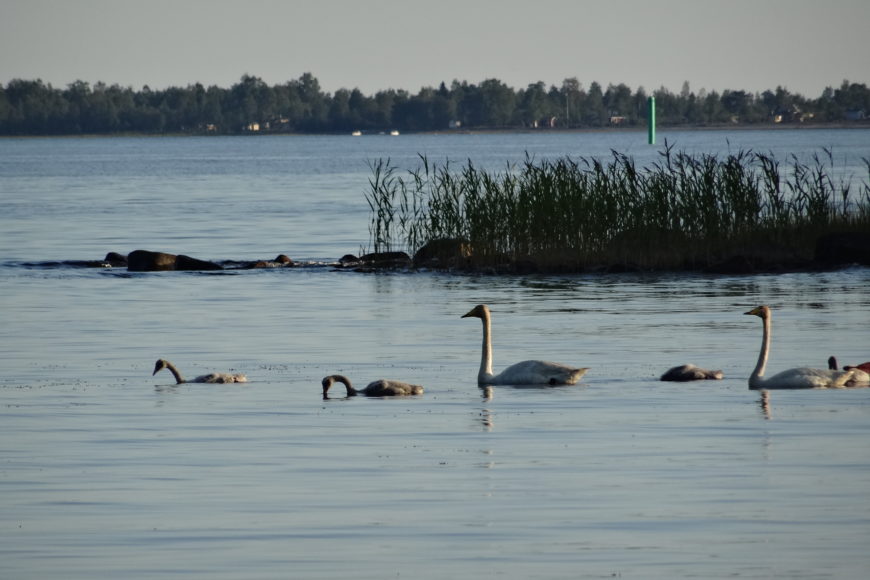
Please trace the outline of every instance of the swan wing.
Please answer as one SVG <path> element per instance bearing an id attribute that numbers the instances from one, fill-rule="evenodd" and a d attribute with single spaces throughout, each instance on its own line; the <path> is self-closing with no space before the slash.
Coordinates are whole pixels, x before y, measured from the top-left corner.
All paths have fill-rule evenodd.
<path id="1" fill-rule="evenodd" d="M 844 371 L 799 367 L 783 371 L 763 380 L 761 387 L 767 389 L 835 388 L 847 387 L 855 374 L 851 371 Z"/>
<path id="2" fill-rule="evenodd" d="M 240 382 L 247 382 L 245 375 L 235 375 L 227 373 L 211 373 L 209 374 L 199 376 L 189 382 L 218 384 Z"/>
<path id="3" fill-rule="evenodd" d="M 363 391 L 367 396 L 401 396 L 418 395 L 423 393 L 423 386 L 415 385 L 398 381 L 381 379 L 368 384 Z"/>
<path id="4" fill-rule="evenodd" d="M 494 377 L 487 383 L 495 385 L 568 385 L 577 383 L 589 368 L 575 368 L 558 363 L 536 360 L 528 360 L 510 366 Z"/>
<path id="5" fill-rule="evenodd" d="M 864 387 L 870 387 L 870 373 L 866 372 L 858 367 L 853 367 L 849 370 L 852 374 L 845 385 L 853 388 L 853 386 Z"/>

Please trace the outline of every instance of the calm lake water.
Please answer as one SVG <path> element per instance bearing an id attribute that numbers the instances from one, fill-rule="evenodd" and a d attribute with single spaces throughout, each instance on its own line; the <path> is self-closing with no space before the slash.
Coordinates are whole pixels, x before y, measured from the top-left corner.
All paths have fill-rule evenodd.
<path id="1" fill-rule="evenodd" d="M 215 260 L 272 258 L 280 252 L 307 263 L 328 261 L 368 245 L 368 161 L 389 157 L 401 168 L 416 167 L 418 154 L 497 169 L 533 156 L 606 156 L 613 149 L 653 163 L 667 138 L 678 149 L 715 154 L 743 148 L 805 158 L 829 146 L 841 175 L 865 182 L 870 132 L 858 130 L 659 132 L 660 146 L 648 146 L 643 133 L 206 138 L 0 139 L 0 538 L 0 578 L 446 578 L 866 578 L 870 565 L 870 389 L 773 392 L 767 406 L 746 385 L 761 343 L 761 322 L 742 313 L 763 302 L 775 310 L 770 371 L 796 366 L 823 366 L 831 353 L 850 364 L 870 360 L 870 268 L 853 267 L 834 272 L 746 276 L 670 274 L 501 277 L 431 273 L 358 274 L 315 265 L 295 269 L 157 273 L 47 266 L 50 261 L 100 259 L 107 251 L 158 250 Z M 592 367 L 578 387 L 478 389 L 481 322 L 459 317 L 480 302 L 492 307 L 496 370 L 522 359 L 539 358 Z M 362 386 L 379 377 L 425 384 L 426 394 L 408 399 L 320 398 L 320 378 L 340 371 Z M 237 385 L 174 385 L 169 373 L 150 374 L 160 356 L 175 362 L 188 377 L 214 371 L 245 372 L 251 382 Z M 686 384 L 661 383 L 656 379 L 668 367 L 687 362 L 724 370 L 725 380 Z"/>

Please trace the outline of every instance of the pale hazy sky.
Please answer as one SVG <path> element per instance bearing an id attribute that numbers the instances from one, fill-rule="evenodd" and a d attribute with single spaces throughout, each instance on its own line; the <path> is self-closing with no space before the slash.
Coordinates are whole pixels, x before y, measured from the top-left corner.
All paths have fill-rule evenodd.
<path id="1" fill-rule="evenodd" d="M 591 82 L 622 83 L 650 91 L 663 86 L 678 93 L 686 80 L 692 89 L 764 91 L 780 85 L 808 97 L 817 98 L 826 86 L 838 87 L 843 80 L 870 83 L 870 0 L 498 0 L 354 0 L 350 1 L 206 0 L 0 0 L 0 84 L 15 78 L 41 79 L 59 89 L 76 80 L 155 89 L 197 83 L 229 87 L 248 73 L 272 85 L 295 79 L 307 71 L 317 77 L 324 91 L 355 87 L 370 95 L 385 88 L 405 89 L 415 94 L 420 88 L 458 79 L 474 83 L 493 77 L 516 89 L 538 81 L 559 86 L 564 78 L 575 77 L 587 88 Z"/>

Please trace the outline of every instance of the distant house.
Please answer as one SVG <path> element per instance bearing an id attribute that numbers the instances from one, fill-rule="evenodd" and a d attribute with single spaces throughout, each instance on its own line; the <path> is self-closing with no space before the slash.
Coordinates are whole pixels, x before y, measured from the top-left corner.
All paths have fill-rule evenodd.
<path id="1" fill-rule="evenodd" d="M 793 122 L 804 122 L 805 119 L 812 118 L 812 114 L 804 114 L 798 105 L 792 104 L 791 106 L 777 109 L 774 113 L 772 118 L 774 123 Z"/>
<path id="2" fill-rule="evenodd" d="M 852 121 L 858 121 L 866 119 L 866 113 L 864 109 L 858 110 L 849 110 L 845 112 L 844 116 L 845 120 Z"/>
<path id="3" fill-rule="evenodd" d="M 612 125 L 618 125 L 622 124 L 626 121 L 626 117 L 625 116 L 617 115 L 611 115 L 609 119 L 609 123 Z"/>
<path id="4" fill-rule="evenodd" d="M 260 124 L 256 122 L 252 122 L 245 126 L 243 130 L 250 132 L 259 132 L 260 130 Z"/>

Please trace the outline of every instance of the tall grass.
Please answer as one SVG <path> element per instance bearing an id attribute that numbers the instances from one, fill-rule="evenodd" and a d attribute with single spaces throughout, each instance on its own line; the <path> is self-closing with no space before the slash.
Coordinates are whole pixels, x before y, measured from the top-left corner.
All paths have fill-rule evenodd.
<path id="1" fill-rule="evenodd" d="M 456 171 L 447 163 L 437 166 L 421 155 L 419 166 L 401 175 L 388 159 L 371 163 L 370 191 L 365 195 L 372 211 L 370 231 L 374 251 L 404 249 L 412 253 L 431 240 L 450 238 L 467 240 L 473 251 L 473 266 L 490 266 L 529 260 L 545 268 L 578 269 L 624 263 L 644 268 L 697 268 L 736 254 L 774 247 L 800 255 L 811 254 L 816 235 L 837 228 L 870 230 L 870 181 L 862 183 L 857 199 L 853 199 L 850 179 L 834 180 L 833 157 L 828 149 L 805 164 L 793 156 L 785 170 L 771 154 L 740 151 L 721 158 L 710 154 L 690 155 L 666 146 L 657 162 L 639 169 L 632 158 L 614 151 L 609 160 L 564 158 L 537 161 L 527 156 L 523 163 L 493 172 L 478 169 L 470 160 Z M 870 175 L 870 160 L 865 161 Z"/>

